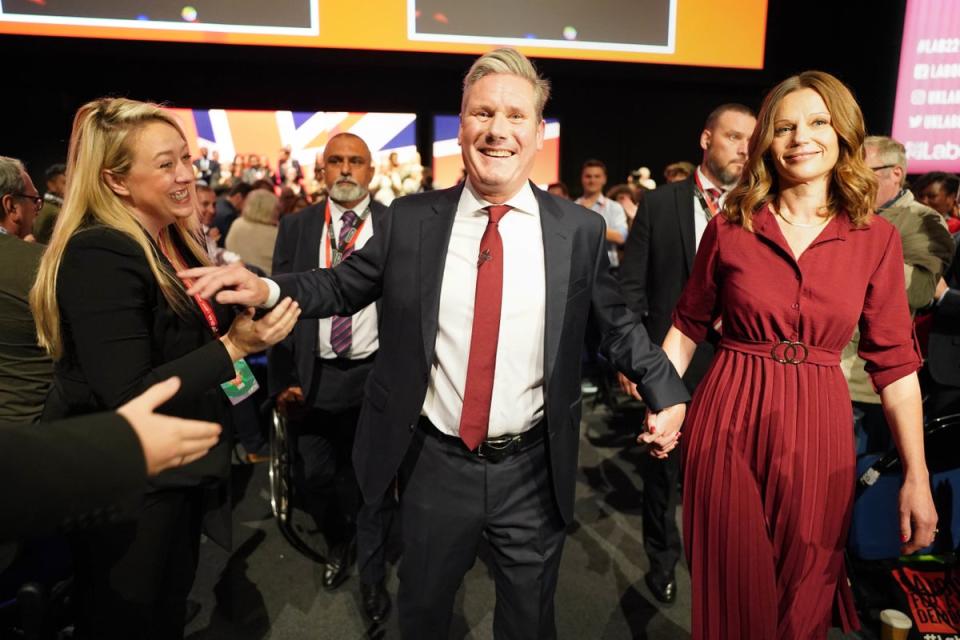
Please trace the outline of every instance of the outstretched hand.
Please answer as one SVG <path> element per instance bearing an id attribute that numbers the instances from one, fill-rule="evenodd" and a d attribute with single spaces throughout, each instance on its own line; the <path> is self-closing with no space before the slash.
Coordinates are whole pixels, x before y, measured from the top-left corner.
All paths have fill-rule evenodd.
<path id="1" fill-rule="evenodd" d="M 155 413 L 156 408 L 172 398 L 180 388 L 180 378 L 173 377 L 152 386 L 139 396 L 119 408 L 116 412 L 126 419 L 138 437 L 143 451 L 148 475 L 155 475 L 166 469 L 184 465 L 203 457 L 218 442 L 221 426 L 215 423 L 171 417 Z"/>
<path id="2" fill-rule="evenodd" d="M 197 295 L 208 299 L 214 296 L 218 303 L 226 305 L 230 304 L 251 307 L 258 307 L 265 304 L 269 296 L 269 288 L 260 278 L 246 268 L 241 262 L 219 267 L 197 267 L 178 272 L 179 277 L 192 282 L 188 288 L 187 293 L 192 296 Z"/>
<path id="3" fill-rule="evenodd" d="M 637 439 L 638 444 L 645 444 L 650 445 L 650 454 L 657 458 L 664 459 L 677 446 L 681 434 L 680 429 L 684 420 L 686 411 L 686 404 L 682 403 L 668 407 L 658 412 L 653 412 L 648 409 L 645 419 L 646 431 L 640 434 Z"/>

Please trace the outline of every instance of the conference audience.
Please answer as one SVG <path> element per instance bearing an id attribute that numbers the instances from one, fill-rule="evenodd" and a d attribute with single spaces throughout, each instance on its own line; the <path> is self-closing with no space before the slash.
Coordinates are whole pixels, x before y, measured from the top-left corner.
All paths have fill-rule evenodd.
<path id="1" fill-rule="evenodd" d="M 165 414 L 229 425 L 229 406 L 256 388 L 242 358 L 276 343 L 292 329 L 300 310 L 289 298 L 256 322 L 251 311 L 238 313 L 187 295 L 176 270 L 210 263 L 192 230 L 197 208 L 193 169 L 185 136 L 177 120 L 158 105 L 107 97 L 81 106 L 75 117 L 69 145 L 67 193 L 56 230 L 43 257 L 31 299 L 40 343 L 56 361 L 55 383 L 44 407 L 43 421 L 114 410 L 159 380 L 175 375 L 183 381 L 179 396 L 164 405 Z M 73 535 L 78 637 L 94 639 L 131 638 L 183 638 L 186 599 L 193 581 L 202 526 L 212 539 L 230 548 L 230 516 L 227 477 L 230 466 L 230 441 L 225 436 L 204 456 L 183 467 L 162 473 L 150 481 L 136 522 Z"/>
<path id="2" fill-rule="evenodd" d="M 278 229 L 279 200 L 272 190 L 256 189 L 247 196 L 240 217 L 233 223 L 228 232 L 225 244 L 226 250 L 235 253 L 247 264 L 252 265 L 268 275 L 271 273 L 273 255 Z"/>
<path id="3" fill-rule="evenodd" d="M 64 164 L 58 163 L 48 167 L 44 173 L 44 180 L 46 188 L 43 198 L 43 205 L 34 221 L 33 234 L 38 243 L 47 244 L 53 231 L 57 216 L 63 203 L 66 181 L 66 168 Z"/>
<path id="4" fill-rule="evenodd" d="M 911 187 L 917 201 L 937 211 L 945 220 L 952 234 L 960 233 L 960 179 L 957 175 L 943 172 L 930 172 L 919 177 Z"/>

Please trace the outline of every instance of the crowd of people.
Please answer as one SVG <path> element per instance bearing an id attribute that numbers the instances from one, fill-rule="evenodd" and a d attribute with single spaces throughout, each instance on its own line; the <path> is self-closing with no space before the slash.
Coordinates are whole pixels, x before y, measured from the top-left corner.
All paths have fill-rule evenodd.
<path id="1" fill-rule="evenodd" d="M 954 235 L 960 228 L 957 176 L 936 172 L 908 183 L 904 146 L 886 136 L 869 136 L 851 91 L 830 74 L 812 70 L 783 80 L 756 110 L 734 103 L 719 105 L 705 118 L 699 163 L 670 163 L 658 188 L 644 167 L 609 189 L 605 162 L 584 160 L 578 199 L 560 182 L 543 191 L 529 183 L 551 86 L 521 53 L 499 48 L 475 60 L 463 83 L 460 137 L 466 180 L 452 189 L 432 191 L 427 173 L 392 156 L 378 168 L 364 139 L 347 132 L 330 138 L 309 181 L 287 148 L 273 170 L 261 155 L 238 156 L 228 168 L 204 148 L 193 158 L 179 122 L 159 106 L 122 98 L 96 99 L 77 110 L 65 164 L 49 168 L 42 196 L 18 159 L 0 157 L 0 417 L 4 486 L 5 540 L 60 528 L 74 550 L 76 638 L 182 638 L 202 532 L 227 549 L 231 544 L 229 477 L 234 438 L 241 440 L 252 462 L 265 454 L 253 399 L 266 395 L 290 427 L 296 494 L 327 542 L 322 587 L 339 589 L 356 563 L 364 615 L 381 624 L 390 613 L 384 545 L 398 512 L 403 544 L 396 601 L 404 638 L 447 638 L 458 587 L 484 538 L 490 549 L 497 596 L 492 628 L 495 638 L 556 638 L 554 599 L 565 536 L 572 522 L 582 402 L 581 363 L 601 352 L 623 390 L 648 407 L 637 441 L 651 453 L 643 469 L 643 532 L 649 590 L 664 604 L 677 599 L 676 565 L 684 552 L 691 573 L 693 638 L 823 638 L 829 627 L 859 628 L 842 555 L 853 503 L 855 439 L 899 449 L 904 477 L 898 509 L 903 554 L 931 545 L 938 524 L 924 456 L 923 417 L 960 411 L 956 348 L 931 349 L 922 383 L 931 400 L 921 402 L 922 357 L 913 326 L 928 344 L 954 343 L 960 284 Z M 83 454 L 57 468 L 56 482 L 38 481 L 73 449 Z M 682 475 L 683 533 L 674 524 Z M 258 381 L 253 356 L 265 353 L 267 369 Z"/>

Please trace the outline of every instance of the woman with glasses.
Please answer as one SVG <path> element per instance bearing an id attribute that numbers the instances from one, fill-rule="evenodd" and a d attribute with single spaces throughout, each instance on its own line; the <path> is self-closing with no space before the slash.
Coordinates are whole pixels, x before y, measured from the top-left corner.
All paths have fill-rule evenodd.
<path id="1" fill-rule="evenodd" d="M 175 275 L 179 269 L 208 263 L 205 251 L 190 228 L 198 206 L 188 145 L 178 121 L 158 106 L 126 99 L 102 99 L 83 105 L 76 114 L 70 141 L 65 202 L 31 296 L 40 342 L 56 360 L 56 378 L 42 417 L 47 420 L 117 408 L 156 382 L 175 375 L 183 381 L 179 394 L 160 409 L 163 413 L 220 423 L 228 435 L 229 406 L 256 388 L 243 357 L 278 342 L 292 329 L 300 309 L 289 299 L 258 321 L 251 310 L 238 312 L 186 295 L 186 284 Z M 106 527 L 74 536 L 79 610 L 78 637 L 90 639 L 183 638 L 186 599 L 194 578 L 202 523 L 210 536 L 228 543 L 230 527 L 226 485 L 230 464 L 228 438 L 223 438 L 208 455 L 181 468 L 167 471 L 149 481 L 138 521 Z"/>
<path id="2" fill-rule="evenodd" d="M 893 225 L 872 212 L 878 182 L 864 161 L 864 125 L 861 111 L 846 86 L 828 74 L 811 70 L 781 82 L 765 98 L 749 148 L 749 159 L 738 186 L 728 196 L 723 214 L 710 221 L 663 347 L 681 375 L 711 326 L 723 330 L 716 357 L 692 400 L 684 430 L 684 539 L 693 588 L 693 638 L 776 638 L 780 640 L 825 638 L 830 625 L 859 628 L 844 567 L 843 551 L 853 502 L 855 467 L 851 404 L 839 357 L 857 325 L 862 332 L 858 350 L 877 390 L 904 464 L 899 523 L 905 555 L 932 543 L 937 522 L 923 451 L 921 398 L 916 372 L 921 363 L 913 339 L 904 283 L 901 243 Z M 663 456 L 676 445 L 680 432 L 648 432 L 640 438 L 654 445 L 654 455 Z"/>

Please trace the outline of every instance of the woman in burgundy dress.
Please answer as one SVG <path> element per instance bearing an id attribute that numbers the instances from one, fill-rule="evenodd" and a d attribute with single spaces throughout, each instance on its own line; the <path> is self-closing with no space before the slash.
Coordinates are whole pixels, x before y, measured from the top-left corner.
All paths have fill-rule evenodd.
<path id="1" fill-rule="evenodd" d="M 709 328 L 720 318 L 722 336 L 715 360 L 692 401 L 685 426 L 684 537 L 693 584 L 693 638 L 767 640 L 824 638 L 831 623 L 847 629 L 859 627 L 844 570 L 843 553 L 853 501 L 855 466 L 851 403 L 838 361 L 857 324 L 861 330 L 860 353 L 878 390 L 906 469 L 899 502 L 903 553 L 911 553 L 933 541 L 936 519 L 923 452 L 921 398 L 916 373 L 919 366 L 904 289 L 901 241 L 893 226 L 871 212 L 877 182 L 863 160 L 864 120 L 847 87 L 828 74 L 812 71 L 789 78 L 774 88 L 764 101 L 741 182 L 728 197 L 723 214 L 709 223 L 663 348 L 681 374 Z M 677 443 L 679 432 L 642 435 L 662 457 Z"/>

